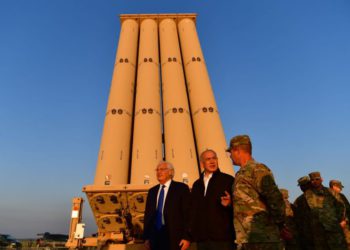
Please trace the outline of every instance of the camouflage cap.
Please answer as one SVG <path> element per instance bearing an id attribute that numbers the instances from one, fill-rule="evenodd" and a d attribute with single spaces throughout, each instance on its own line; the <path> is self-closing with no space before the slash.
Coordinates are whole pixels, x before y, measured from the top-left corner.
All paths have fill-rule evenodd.
<path id="1" fill-rule="evenodd" d="M 287 189 L 279 189 L 282 194 L 282 195 L 284 199 L 288 199 L 289 197 L 289 193 Z"/>
<path id="2" fill-rule="evenodd" d="M 310 180 L 321 179 L 321 175 L 320 172 L 313 172 L 309 173 Z"/>
<path id="3" fill-rule="evenodd" d="M 331 186 L 329 187 L 336 186 L 340 188 L 344 188 L 344 187 L 341 182 L 342 181 L 336 180 L 332 180 L 329 182 L 329 186 Z"/>
<path id="4" fill-rule="evenodd" d="M 304 177 L 300 177 L 297 182 L 298 182 L 298 186 L 300 186 L 308 184 L 310 181 L 310 180 L 309 176 L 302 176 Z"/>
<path id="5" fill-rule="evenodd" d="M 231 137 L 230 144 L 229 148 L 226 149 L 227 152 L 229 152 L 231 151 L 233 147 L 241 145 L 251 145 L 250 137 L 247 135 L 238 135 L 236 136 L 232 138 Z"/>

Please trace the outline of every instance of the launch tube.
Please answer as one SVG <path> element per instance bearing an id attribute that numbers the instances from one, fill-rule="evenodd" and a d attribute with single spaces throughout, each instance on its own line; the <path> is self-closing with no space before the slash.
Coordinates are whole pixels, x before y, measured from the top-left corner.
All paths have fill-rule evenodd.
<path id="1" fill-rule="evenodd" d="M 156 184 L 155 169 L 158 163 L 163 159 L 162 140 L 162 132 L 160 80 L 159 61 L 158 38 L 158 28 L 157 21 L 151 18 L 141 19 L 137 78 L 137 85 L 134 122 L 133 145 L 132 153 L 131 176 L 130 184 Z"/>
<path id="2" fill-rule="evenodd" d="M 225 150 L 227 146 L 225 137 L 211 85 L 204 58 L 197 33 L 194 20 L 190 18 L 184 18 L 178 22 L 178 29 L 182 54 L 182 57 L 185 70 L 186 80 L 192 115 L 198 152 L 199 154 L 205 150 L 210 149 L 214 150 L 217 154 L 221 171 L 232 175 L 234 173 L 230 159 Z"/>
<path id="3" fill-rule="evenodd" d="M 133 103 L 136 67 L 137 46 L 138 42 L 139 26 L 137 21 L 133 19 L 127 19 L 122 22 L 118 47 L 107 107 L 98 158 L 94 183 L 96 185 L 103 185 L 126 184 L 128 180 L 128 174 L 130 154 L 130 143 L 133 107 Z"/>
<path id="4" fill-rule="evenodd" d="M 195 146 L 187 94 L 185 82 L 178 36 L 176 24 L 175 20 L 171 18 L 167 18 L 160 21 L 159 27 L 162 80 L 163 111 L 164 125 L 165 159 L 173 164 L 175 168 L 175 180 L 188 183 L 191 186 L 196 179 L 198 179 L 199 173 L 196 150 Z"/>

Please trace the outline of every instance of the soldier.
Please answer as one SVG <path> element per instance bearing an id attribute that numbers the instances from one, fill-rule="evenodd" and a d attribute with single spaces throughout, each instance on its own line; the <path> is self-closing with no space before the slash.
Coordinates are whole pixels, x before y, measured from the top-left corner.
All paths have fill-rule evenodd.
<path id="1" fill-rule="evenodd" d="M 300 177 L 298 180 L 298 185 L 303 193 L 312 186 L 311 185 L 311 184 L 309 176 L 302 176 L 304 177 Z"/>
<path id="2" fill-rule="evenodd" d="M 295 211 L 294 205 L 290 203 L 288 199 L 289 197 L 289 193 L 287 189 L 279 189 L 282 194 L 286 207 L 286 221 L 285 223 L 287 228 L 289 229 L 293 236 L 293 238 L 289 240 L 285 240 L 284 242 L 285 250 L 296 250 L 300 249 L 299 247 L 298 236 L 298 232 L 297 228 L 294 213 L 295 215 Z"/>
<path id="3" fill-rule="evenodd" d="M 331 180 L 329 183 L 330 189 L 334 191 L 337 195 L 338 194 L 341 200 L 344 204 L 345 205 L 346 213 L 344 216 L 344 221 L 343 229 L 348 246 L 348 249 L 350 249 L 350 229 L 349 225 L 350 217 L 350 206 L 349 202 L 344 194 L 342 193 L 341 192 L 344 187 L 340 181 L 338 180 Z"/>
<path id="4" fill-rule="evenodd" d="M 240 170 L 236 174 L 233 193 L 234 217 L 234 225 L 236 232 L 236 241 L 242 250 L 253 250 L 257 249 L 262 250 L 266 249 L 271 250 L 279 250 L 283 248 L 280 238 L 282 231 L 284 236 L 288 236 L 288 231 L 284 228 L 285 216 L 285 205 L 281 194 L 275 182 L 271 170 L 266 166 L 255 161 L 252 157 L 252 146 L 249 136 L 245 135 L 239 135 L 231 139 L 230 146 L 227 150 L 231 154 L 231 158 L 234 165 L 240 166 Z"/>
<path id="5" fill-rule="evenodd" d="M 331 194 L 330 190 L 322 185 L 323 180 L 319 172 L 313 172 L 309 174 L 311 184 L 311 188 L 305 191 L 305 197 L 308 205 L 311 211 L 311 232 L 313 236 L 315 250 L 343 250 L 347 249 L 345 238 L 340 223 L 342 223 L 345 206 Z"/>
<path id="6" fill-rule="evenodd" d="M 349 221 L 350 221 L 350 204 L 348 200 L 344 194 L 342 193 L 341 192 L 344 187 L 340 181 L 338 180 L 331 180 L 329 183 L 330 188 L 336 193 L 339 195 L 345 206 L 346 210 L 346 220 Z"/>
<path id="7" fill-rule="evenodd" d="M 295 219 L 299 238 L 300 248 L 304 250 L 313 250 L 315 249 L 314 245 L 313 238 L 311 231 L 311 211 L 307 203 L 304 193 L 307 190 L 311 187 L 310 179 L 308 176 L 304 176 L 298 179 L 298 185 L 303 193 L 296 199 L 294 203 L 295 213 Z"/>

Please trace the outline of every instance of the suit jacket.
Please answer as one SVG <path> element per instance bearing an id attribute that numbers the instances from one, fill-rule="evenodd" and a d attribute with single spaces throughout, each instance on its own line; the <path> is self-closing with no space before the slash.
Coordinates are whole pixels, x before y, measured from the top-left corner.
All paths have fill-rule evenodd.
<path id="1" fill-rule="evenodd" d="M 189 189 L 187 185 L 180 182 L 177 182 L 172 180 L 170 185 L 168 191 L 165 201 L 163 214 L 165 223 L 165 228 L 170 244 L 172 250 L 179 249 L 178 243 L 180 243 L 181 239 L 185 239 L 189 240 L 189 220 L 190 198 L 190 193 Z M 158 184 L 150 189 L 148 193 L 145 212 L 144 219 L 144 239 L 152 241 L 156 235 L 155 231 L 157 200 L 157 196 L 160 184 Z"/>
<path id="2" fill-rule="evenodd" d="M 193 185 L 191 193 L 192 206 L 191 207 L 191 231 L 194 241 L 198 242 L 210 240 L 213 241 L 234 241 L 235 235 L 233 224 L 233 210 L 232 205 L 227 207 L 222 206 L 221 201 L 221 197 L 224 196 L 226 191 L 232 195 L 232 189 L 234 178 L 230 175 L 223 173 L 218 169 L 212 176 L 209 181 L 205 197 L 204 192 L 205 188 L 203 180 L 203 173 L 201 176 Z"/>

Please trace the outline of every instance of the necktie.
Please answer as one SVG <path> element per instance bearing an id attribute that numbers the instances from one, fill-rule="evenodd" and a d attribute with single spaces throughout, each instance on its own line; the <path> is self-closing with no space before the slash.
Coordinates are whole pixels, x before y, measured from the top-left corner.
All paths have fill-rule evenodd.
<path id="1" fill-rule="evenodd" d="M 158 201 L 156 215 L 156 229 L 160 230 L 163 224 L 162 221 L 162 214 L 164 199 L 164 186 L 163 184 L 158 198 Z"/>

